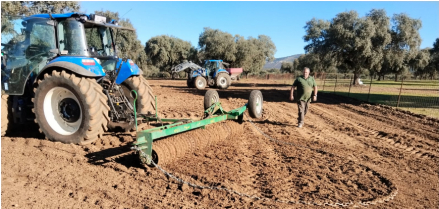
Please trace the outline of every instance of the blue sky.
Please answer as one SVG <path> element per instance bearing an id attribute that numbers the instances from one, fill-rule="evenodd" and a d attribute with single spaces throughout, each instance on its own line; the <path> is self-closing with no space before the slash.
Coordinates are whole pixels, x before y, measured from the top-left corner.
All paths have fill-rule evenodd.
<path id="1" fill-rule="evenodd" d="M 413 18 L 420 19 L 423 25 L 419 32 L 423 40 L 420 48 L 432 47 L 433 43 L 439 36 L 439 2 L 398 2 L 394 1 L 388 2 L 373 1 L 355 2 L 256 2 L 214 2 L 210 1 L 180 2 L 110 1 L 80 1 L 81 11 L 88 13 L 92 13 L 97 10 L 108 10 L 119 13 L 124 18 L 130 19 L 137 31 L 137 34 L 143 45 L 152 37 L 160 35 L 171 35 L 190 42 L 197 48 L 199 36 L 205 27 L 222 30 L 233 35 L 238 34 L 245 37 L 256 37 L 261 34 L 270 36 L 277 48 L 275 56 L 277 58 L 304 53 L 304 48 L 306 44 L 303 40 L 305 23 L 313 18 L 328 20 L 332 19 L 338 13 L 351 10 L 356 10 L 360 16 L 364 16 L 372 9 L 385 9 L 389 17 L 399 13 L 405 13 Z"/>

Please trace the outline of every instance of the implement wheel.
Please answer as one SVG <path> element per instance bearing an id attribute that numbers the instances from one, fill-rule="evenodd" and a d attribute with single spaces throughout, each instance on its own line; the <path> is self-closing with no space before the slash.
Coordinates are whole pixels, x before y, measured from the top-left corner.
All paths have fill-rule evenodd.
<path id="1" fill-rule="evenodd" d="M 34 112 L 36 117 L 36 121 L 40 127 L 40 131 L 50 140 L 66 143 L 84 144 L 93 142 L 101 136 L 107 128 L 109 120 L 108 113 L 110 109 L 107 103 L 107 97 L 102 93 L 102 88 L 94 79 L 82 77 L 77 77 L 73 74 L 68 73 L 64 71 L 60 72 L 54 70 L 50 74 L 46 73 L 43 80 L 38 80 L 38 86 L 34 89 L 35 93 L 34 104 Z"/>
<path id="2" fill-rule="evenodd" d="M 199 76 L 195 78 L 195 87 L 199 90 L 204 90 L 206 86 L 207 83 L 205 78 L 201 76 Z"/>
<path id="3" fill-rule="evenodd" d="M 204 108 L 205 110 L 209 108 L 209 107 L 216 102 L 219 102 L 219 96 L 217 91 L 212 89 L 210 90 L 209 90 L 205 93 L 204 100 Z"/>
<path id="4" fill-rule="evenodd" d="M 250 95 L 249 99 L 248 106 L 249 113 L 252 118 L 260 118 L 262 117 L 263 103 L 263 97 L 261 91 L 257 90 L 253 90 Z"/>

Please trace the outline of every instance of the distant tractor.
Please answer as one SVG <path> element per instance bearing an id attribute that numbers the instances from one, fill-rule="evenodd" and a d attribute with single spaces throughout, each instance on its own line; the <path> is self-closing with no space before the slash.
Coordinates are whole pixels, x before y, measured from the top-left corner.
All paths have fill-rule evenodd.
<path id="1" fill-rule="evenodd" d="M 239 76 L 242 72 L 242 68 L 225 68 L 224 65 L 229 65 L 221 60 L 205 60 L 204 68 L 196 64 L 191 62 L 187 62 L 179 64 L 171 69 L 171 73 L 175 74 L 182 71 L 186 71 L 188 74 L 187 85 L 192 88 L 194 87 L 200 90 L 205 89 L 207 86 L 212 87 L 216 87 L 220 89 L 227 89 L 231 84 L 232 80 L 239 80 Z"/>

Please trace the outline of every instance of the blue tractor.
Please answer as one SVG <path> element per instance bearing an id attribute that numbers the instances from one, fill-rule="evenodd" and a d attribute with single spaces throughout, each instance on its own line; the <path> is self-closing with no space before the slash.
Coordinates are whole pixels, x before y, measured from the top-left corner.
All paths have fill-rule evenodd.
<path id="1" fill-rule="evenodd" d="M 25 17 L 10 17 L 2 19 L 1 44 L 2 48 L 1 75 L 2 104 L 1 125 L 1 136 L 5 135 L 9 128 L 34 120 L 38 125 L 40 130 L 49 140 L 79 144 L 90 143 L 96 140 L 108 129 L 131 130 L 135 123 L 133 103 L 134 100 L 130 93 L 134 89 L 138 94 L 136 105 L 137 111 L 146 115 L 153 114 L 155 108 L 152 90 L 142 74 L 142 70 L 130 59 L 119 57 L 115 42 L 119 30 L 133 30 L 118 25 L 117 21 L 93 14 L 69 13 L 65 14 L 42 14 Z"/>
<path id="2" fill-rule="evenodd" d="M 228 64 L 220 60 L 206 60 L 203 67 L 191 62 L 185 62 L 173 67 L 171 70 L 172 75 L 182 71 L 187 71 L 188 75 L 187 83 L 188 87 L 194 87 L 200 90 L 205 89 L 207 86 L 212 87 L 216 87 L 220 89 L 227 89 L 231 84 L 232 80 L 237 80 L 239 79 L 238 75 L 242 72 L 242 68 L 224 68 Z"/>

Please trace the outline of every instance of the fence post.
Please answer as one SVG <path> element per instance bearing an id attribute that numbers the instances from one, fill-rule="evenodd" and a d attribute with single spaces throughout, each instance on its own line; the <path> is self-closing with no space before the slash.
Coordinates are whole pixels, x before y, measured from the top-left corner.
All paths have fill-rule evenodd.
<path id="1" fill-rule="evenodd" d="M 404 78 L 402 75 L 400 90 L 397 103 L 397 109 L 399 106 L 400 100 L 402 88 L 404 79 Z"/>
<path id="2" fill-rule="evenodd" d="M 334 95 L 335 93 L 338 79 L 338 74 L 336 74 L 336 80 L 334 88 Z"/>
<path id="3" fill-rule="evenodd" d="M 323 90 L 321 91 L 324 91 L 326 78 L 326 72 L 324 75 L 324 79 Z"/>
<path id="4" fill-rule="evenodd" d="M 367 102 L 369 102 L 370 94 L 371 87 L 372 83 L 372 78 L 374 77 L 370 76 L 370 83 L 368 97 Z"/>
<path id="5" fill-rule="evenodd" d="M 352 79 L 353 75 L 351 75 L 350 78 L 350 84 L 349 88 L 348 97 L 350 97 L 350 93 L 352 84 L 352 81 L 353 77 Z"/>

